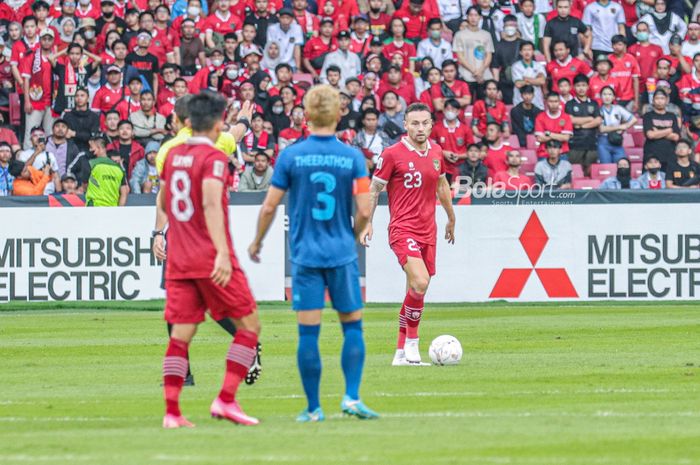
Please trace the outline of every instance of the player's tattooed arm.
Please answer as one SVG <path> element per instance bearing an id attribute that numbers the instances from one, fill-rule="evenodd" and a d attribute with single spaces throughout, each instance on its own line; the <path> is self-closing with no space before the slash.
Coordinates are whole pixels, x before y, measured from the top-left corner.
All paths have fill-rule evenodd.
<path id="1" fill-rule="evenodd" d="M 442 175 L 439 180 L 437 191 L 438 198 L 448 217 L 448 221 L 446 228 L 445 238 L 449 243 L 453 244 L 455 239 L 455 216 L 452 203 L 451 190 L 448 182 L 446 176 Z"/>
<path id="2" fill-rule="evenodd" d="M 375 178 L 373 178 L 370 187 L 369 196 L 370 210 L 369 219 L 364 229 L 360 235 L 360 244 L 366 247 L 369 247 L 369 242 L 372 238 L 373 232 L 372 222 L 375 211 L 378 204 L 378 200 L 381 193 L 385 187 L 386 183 Z"/>

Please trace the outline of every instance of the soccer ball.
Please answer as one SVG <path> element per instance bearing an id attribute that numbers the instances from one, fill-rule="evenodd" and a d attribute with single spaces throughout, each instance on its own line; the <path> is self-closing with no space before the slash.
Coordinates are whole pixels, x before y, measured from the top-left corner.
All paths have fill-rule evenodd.
<path id="1" fill-rule="evenodd" d="M 434 365 L 455 365 L 461 360 L 463 352 L 460 342 L 455 337 L 448 335 L 442 335 L 433 340 L 429 348 L 429 356 Z"/>

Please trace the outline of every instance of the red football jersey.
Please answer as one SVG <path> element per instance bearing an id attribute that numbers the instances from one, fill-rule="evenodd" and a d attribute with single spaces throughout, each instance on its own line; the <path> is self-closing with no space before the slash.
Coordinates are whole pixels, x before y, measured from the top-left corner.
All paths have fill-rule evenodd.
<path id="1" fill-rule="evenodd" d="M 663 50 L 658 45 L 650 44 L 647 46 L 641 46 L 638 42 L 629 47 L 628 52 L 635 57 L 640 67 L 640 73 L 643 80 L 654 75 L 656 67 L 657 60 L 663 56 Z"/>
<path id="2" fill-rule="evenodd" d="M 399 239 L 404 234 L 409 234 L 421 243 L 435 244 L 437 228 L 435 220 L 436 195 L 439 178 L 445 174 L 445 165 L 442 150 L 439 146 L 427 142 L 427 150 L 423 152 L 417 151 L 404 136 L 398 143 L 387 148 L 382 154 L 377 163 L 374 179 L 386 183 L 389 200 L 390 219 L 389 232 L 389 243 Z"/>
<path id="3" fill-rule="evenodd" d="M 488 177 L 493 178 L 498 172 L 507 171 L 508 167 L 507 162 L 507 153 L 512 150 L 512 148 L 509 143 L 501 143 L 499 147 L 488 145 L 487 154 L 483 162 L 488 169 Z"/>
<path id="4" fill-rule="evenodd" d="M 171 149 L 166 160 L 163 170 L 161 188 L 165 190 L 165 206 L 168 218 L 168 256 L 166 274 L 166 279 L 195 279 L 208 278 L 212 271 L 217 253 L 208 231 L 202 206 L 203 202 L 202 184 L 205 179 L 218 179 L 226 186 L 229 177 L 228 160 L 224 153 L 217 149 L 209 139 L 198 137 L 191 137 L 187 142 Z M 232 262 L 235 266 L 236 261 L 228 224 L 228 191 L 224 189 L 221 200 L 221 207 L 224 213 L 227 241 Z"/>
<path id="5" fill-rule="evenodd" d="M 613 64 L 611 72 L 611 76 L 618 81 L 619 88 L 617 90 L 617 99 L 624 101 L 632 100 L 634 97 L 633 77 L 639 78 L 641 73 L 639 64 L 633 55 L 627 53 L 618 59 L 614 54 L 610 54 L 609 58 Z"/>
<path id="6" fill-rule="evenodd" d="M 552 133 L 563 134 L 573 134 L 573 125 L 570 116 L 561 110 L 558 115 L 550 115 L 548 111 L 544 111 L 537 115 L 535 122 L 535 135 L 541 134 L 542 135 L 548 131 Z M 546 144 L 542 143 L 538 144 L 537 154 L 538 158 L 542 158 L 547 157 Z M 569 147 L 568 142 L 563 142 L 561 148 L 561 153 L 565 154 L 569 152 Z"/>
<path id="7" fill-rule="evenodd" d="M 469 126 L 458 121 L 454 128 L 450 128 L 444 120 L 435 124 L 432 133 L 432 137 L 441 147 L 444 151 L 453 152 L 459 154 L 465 154 L 469 145 L 474 143 L 474 134 Z M 461 160 L 456 163 L 451 163 L 445 159 L 445 171 L 453 175 L 457 175 L 459 171 L 459 167 L 465 160 Z"/>
<path id="8" fill-rule="evenodd" d="M 602 105 L 601 92 L 604 87 L 612 87 L 615 92 L 616 97 L 619 99 L 621 98 L 619 92 L 620 84 L 618 80 L 609 75 L 607 80 L 603 81 L 598 74 L 596 74 L 590 78 L 589 83 L 589 87 L 588 96 L 592 99 L 596 101 L 600 105 Z"/>
<path id="9" fill-rule="evenodd" d="M 576 75 L 581 74 L 588 76 L 592 74 L 591 68 L 584 62 L 576 58 L 570 57 L 568 58 L 570 59 L 563 63 L 555 59 L 546 64 L 546 69 L 547 73 L 551 78 L 553 92 L 559 92 L 558 81 L 563 78 L 567 78 L 573 87 L 573 82 Z"/>
<path id="10" fill-rule="evenodd" d="M 503 102 L 498 100 L 492 105 L 488 105 L 485 100 L 477 100 L 474 104 L 472 110 L 472 126 L 476 126 L 480 133 L 484 134 L 486 132 L 488 123 L 492 122 L 496 122 L 502 125 L 508 122 L 508 112 L 507 108 Z"/>

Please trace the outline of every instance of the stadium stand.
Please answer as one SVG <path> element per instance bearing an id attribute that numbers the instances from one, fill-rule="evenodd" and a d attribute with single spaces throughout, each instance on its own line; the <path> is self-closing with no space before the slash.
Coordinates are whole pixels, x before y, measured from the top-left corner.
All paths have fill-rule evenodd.
<path id="1" fill-rule="evenodd" d="M 13 181 L 30 158 L 36 171 L 46 168 L 49 178 L 45 192 L 83 193 L 90 176 L 90 136 L 103 134 L 114 162 L 121 166 L 132 192 L 157 192 L 159 182 L 152 153 L 175 135 L 171 124 L 175 101 L 185 94 L 211 90 L 228 98 L 227 121 L 235 122 L 243 101 L 251 102 L 256 110 L 247 133 L 230 156 L 231 190 L 236 191 L 245 172 L 247 180 L 267 178 L 281 149 L 306 137 L 308 131 L 303 115 L 303 95 L 314 83 L 329 83 L 341 92 L 343 113 L 338 129 L 339 139 L 362 150 L 372 171 L 383 149 L 401 139 L 403 111 L 411 102 L 425 102 L 435 113 L 433 141 L 442 146 L 455 174 L 466 161 L 468 145 L 480 144 L 482 159 L 491 152 L 519 150 L 521 165 L 508 167 L 534 179 L 534 168 L 538 159 L 547 157 L 546 141 L 561 141 L 561 160 L 571 162 L 572 187 L 589 189 L 615 174 L 619 158 L 629 159 L 633 178 L 640 177 L 650 156 L 658 157 L 663 170 L 679 164 L 691 179 L 700 176 L 700 154 L 695 149 L 700 131 L 700 40 L 699 7 L 692 2 L 585 0 L 481 0 L 458 2 L 443 0 L 209 0 L 202 4 L 200 0 L 13 0 L 0 4 L 0 195 L 17 195 Z M 676 160 L 675 144 L 685 138 L 694 146 L 690 159 Z M 501 124 L 502 134 L 492 141 L 486 127 L 491 121 Z M 255 168 L 258 153 L 269 157 L 264 173 Z M 548 106 L 548 95 L 557 92 L 560 105 Z M 602 94 L 607 86 L 615 92 L 612 103 Z"/>

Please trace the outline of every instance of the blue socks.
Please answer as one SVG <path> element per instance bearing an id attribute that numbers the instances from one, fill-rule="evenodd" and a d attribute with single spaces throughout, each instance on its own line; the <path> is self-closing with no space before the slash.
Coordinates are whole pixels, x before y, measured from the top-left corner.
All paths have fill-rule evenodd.
<path id="1" fill-rule="evenodd" d="M 351 322 L 341 323 L 344 336 L 344 341 L 341 358 L 341 364 L 346 383 L 346 395 L 353 400 L 359 400 L 359 390 L 362 374 L 365 356 L 365 347 L 363 337 L 362 324 L 362 320 Z"/>
<path id="2" fill-rule="evenodd" d="M 320 331 L 320 325 L 304 325 L 298 324 L 299 340 L 297 354 L 297 361 L 303 387 L 308 400 L 308 411 L 312 412 L 320 406 L 319 395 L 319 389 L 322 366 L 318 343 Z"/>

